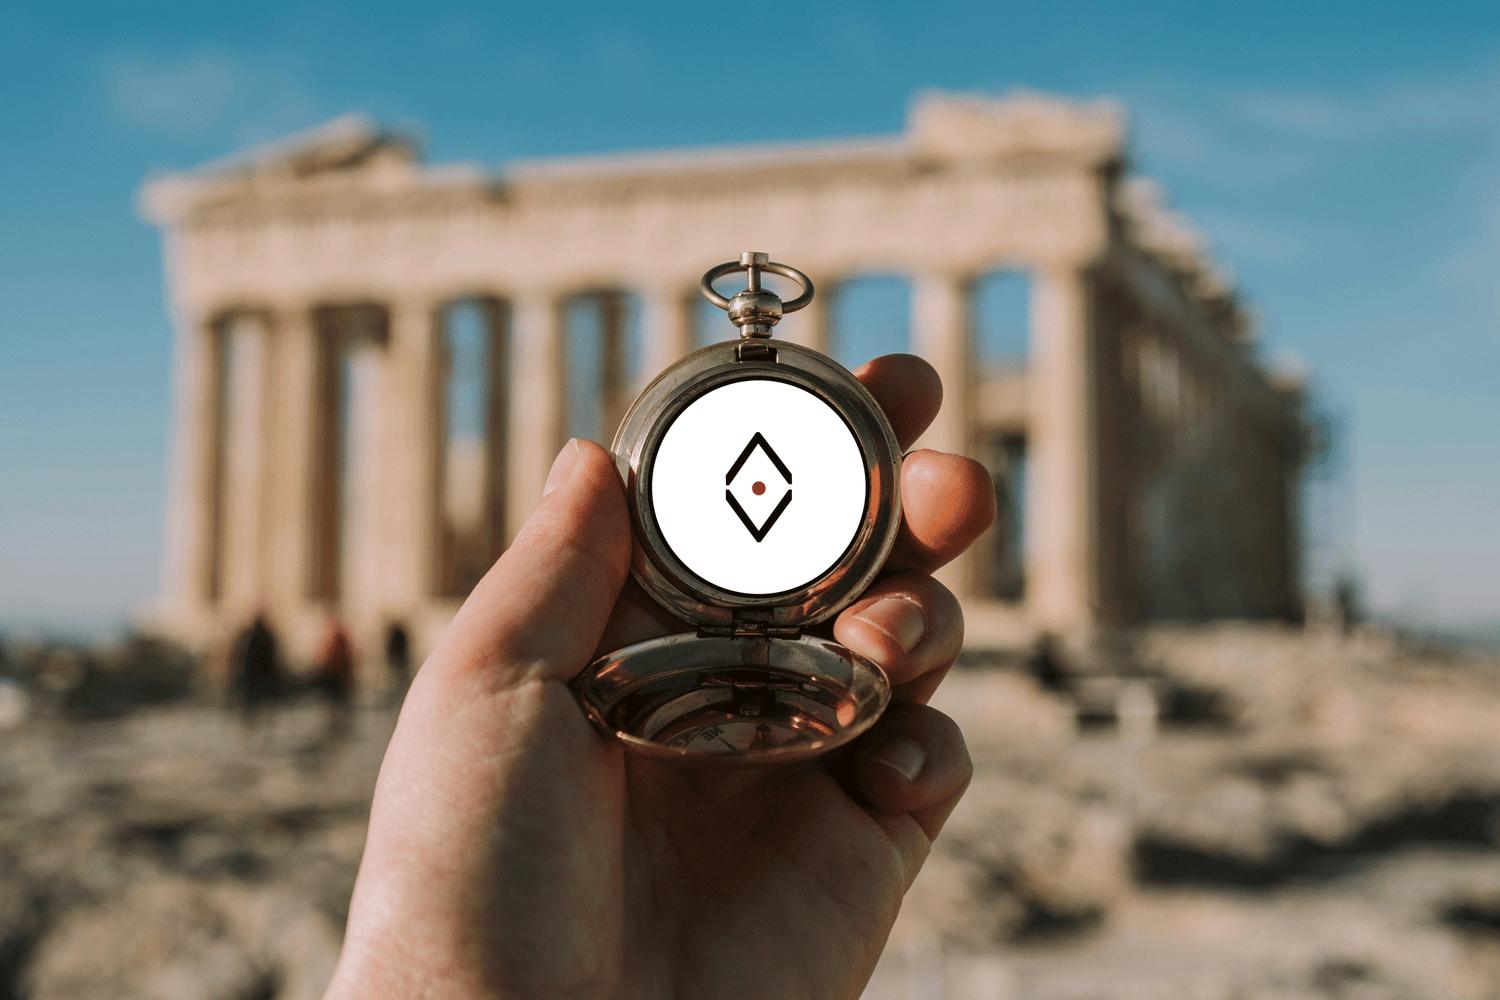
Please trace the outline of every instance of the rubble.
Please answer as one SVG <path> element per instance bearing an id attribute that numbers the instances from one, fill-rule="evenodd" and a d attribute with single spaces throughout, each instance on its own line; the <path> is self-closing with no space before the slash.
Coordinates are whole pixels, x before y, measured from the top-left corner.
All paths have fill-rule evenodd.
<path id="1" fill-rule="evenodd" d="M 1083 997 L 1228 1000 L 1478 998 L 1500 996 L 1500 660 L 1406 643 L 1377 629 L 1313 632 L 1270 625 L 1145 630 L 1085 667 L 992 657 L 956 668 L 933 701 L 964 727 L 977 775 L 907 899 L 867 998 L 1074 1000 Z M 76 661 L 45 656 L 5 675 L 37 708 L 0 736 L 0 999 L 221 998 L 228 1000 L 317 997 L 332 970 L 362 845 L 369 798 L 394 713 L 366 705 L 348 739 L 330 741 L 321 704 L 289 704 L 251 730 L 216 707 L 189 698 L 116 713 L 77 710 L 72 688 L 51 689 L 46 678 L 109 670 L 81 651 Z"/>
<path id="2" fill-rule="evenodd" d="M 962 724 L 976 763 L 976 776 L 903 908 L 869 999 L 912 995 L 912 943 L 943 954 L 947 997 L 966 997 L 971 971 L 1004 961 L 1007 985 L 971 995 L 989 997 L 1491 997 L 1500 992 L 1500 659 L 1401 641 L 1381 629 L 1311 632 L 1284 626 L 1232 625 L 1151 629 L 1072 674 L 1044 661 L 1041 669 L 975 669 L 955 671 L 932 702 Z M 1131 701 L 1143 689 L 1155 693 L 1145 721 Z"/>
<path id="3" fill-rule="evenodd" d="M 364 836 L 375 775 L 395 718 L 389 710 L 366 710 L 347 741 L 327 743 L 323 706 L 312 703 L 283 707 L 261 729 L 247 730 L 217 707 L 192 703 L 140 710 L 115 719 L 34 718 L 0 739 L 0 997 L 40 1000 L 197 1000 L 283 1000 L 320 997 L 336 959 Z"/>

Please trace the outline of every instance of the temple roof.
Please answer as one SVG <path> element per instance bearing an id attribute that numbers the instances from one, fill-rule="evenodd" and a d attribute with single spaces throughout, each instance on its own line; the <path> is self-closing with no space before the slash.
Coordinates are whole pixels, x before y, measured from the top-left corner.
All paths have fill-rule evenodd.
<path id="1" fill-rule="evenodd" d="M 1001 97 L 931 91 L 917 95 L 909 106 L 905 130 L 900 135 L 794 143 L 772 143 L 528 159 L 510 162 L 497 172 L 466 164 L 436 167 L 421 165 L 416 141 L 359 114 L 345 115 L 313 128 L 189 170 L 149 179 L 140 192 L 140 214 L 158 225 L 171 225 L 198 210 L 232 203 L 363 189 L 371 193 L 453 187 L 588 191 L 646 182 L 675 183 L 689 177 L 710 180 L 727 175 L 909 170 L 946 162 L 1063 160 L 1095 166 L 1121 160 L 1124 148 L 1124 116 L 1118 105 L 1108 100 L 1080 101 L 1023 91 Z"/>

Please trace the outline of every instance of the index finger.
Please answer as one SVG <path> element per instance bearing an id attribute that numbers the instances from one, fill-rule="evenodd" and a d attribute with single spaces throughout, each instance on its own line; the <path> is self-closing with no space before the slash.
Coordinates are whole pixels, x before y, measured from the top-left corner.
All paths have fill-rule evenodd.
<path id="1" fill-rule="evenodd" d="M 909 354 L 893 354 L 877 357 L 856 369 L 854 374 L 878 402 L 889 420 L 903 452 L 909 448 L 933 421 L 942 403 L 943 389 L 940 377 L 932 366 L 918 356 Z"/>

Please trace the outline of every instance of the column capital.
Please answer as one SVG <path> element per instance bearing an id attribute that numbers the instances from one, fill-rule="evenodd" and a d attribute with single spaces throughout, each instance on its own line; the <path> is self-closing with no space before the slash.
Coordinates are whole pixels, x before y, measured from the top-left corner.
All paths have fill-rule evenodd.
<path id="1" fill-rule="evenodd" d="M 383 297 L 380 301 L 392 315 L 399 313 L 405 315 L 425 313 L 434 313 L 448 303 L 466 299 L 423 293 L 397 293 Z"/>
<path id="2" fill-rule="evenodd" d="M 548 282 L 546 283 L 529 283 L 511 287 L 505 298 L 515 306 L 525 303 L 533 304 L 544 303 L 557 307 L 570 297 L 585 291 L 594 286 L 588 286 Z"/>
<path id="3" fill-rule="evenodd" d="M 1110 251 L 1107 243 L 1090 240 L 1083 240 L 1076 244 L 1052 246 L 1029 262 L 1029 269 L 1034 271 L 1083 272 L 1095 267 L 1106 260 Z"/>
<path id="4" fill-rule="evenodd" d="M 235 310 L 237 300 L 217 299 L 177 303 L 174 311 L 176 319 L 183 333 L 193 333 L 211 329 L 218 319 Z"/>
<path id="5" fill-rule="evenodd" d="M 946 286 L 965 291 L 972 286 L 983 271 L 981 267 L 968 264 L 961 265 L 947 262 L 940 262 L 933 264 L 922 264 L 908 269 L 905 273 L 914 286 L 925 283 Z"/>
<path id="6" fill-rule="evenodd" d="M 313 311 L 315 307 L 313 303 L 300 300 L 287 300 L 270 303 L 267 308 L 271 318 L 271 327 L 273 334 L 284 331 L 308 329 L 312 326 Z"/>
<path id="7" fill-rule="evenodd" d="M 699 295 L 698 285 L 694 282 L 686 282 L 674 279 L 664 279 L 659 278 L 652 280 L 644 280 L 630 285 L 628 289 L 645 298 L 696 300 Z"/>

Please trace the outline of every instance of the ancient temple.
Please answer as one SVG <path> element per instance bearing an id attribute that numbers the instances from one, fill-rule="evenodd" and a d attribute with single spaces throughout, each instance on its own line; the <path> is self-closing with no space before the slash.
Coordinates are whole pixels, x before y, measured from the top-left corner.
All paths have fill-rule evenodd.
<path id="1" fill-rule="evenodd" d="M 305 658 L 326 615 L 337 612 L 369 651 L 393 622 L 409 630 L 419 654 L 431 646 L 471 586 L 530 514 L 553 456 L 570 432 L 608 440 L 621 413 L 646 380 L 704 340 L 733 336 L 727 321 L 708 329 L 694 303 L 704 269 L 754 248 L 809 272 L 820 286 L 814 307 L 787 319 L 777 334 L 826 350 L 841 283 L 868 273 L 903 275 L 910 287 L 910 349 L 935 364 L 946 386 L 943 410 L 921 445 L 974 455 L 993 471 L 1001 516 L 987 538 L 940 575 L 964 600 L 970 645 L 1008 645 L 1151 620 L 1296 615 L 1300 609 L 1298 503 L 1303 422 L 1300 389 L 1269 376 L 1256 360 L 1251 321 L 1188 223 L 1164 208 L 1151 183 L 1127 176 L 1124 120 L 1117 106 L 1025 94 L 1001 98 L 934 93 L 918 97 L 899 136 L 525 161 L 498 170 L 421 164 L 413 142 L 357 116 L 143 187 L 142 214 L 161 228 L 175 332 L 175 400 L 161 594 L 149 613 L 155 626 L 200 648 L 219 644 L 262 609 Z M 976 341 L 976 294 L 994 274 L 1020 280 L 1026 289 L 1025 350 L 1010 357 L 986 356 Z M 579 311 L 587 316 L 591 350 L 576 350 Z"/>

